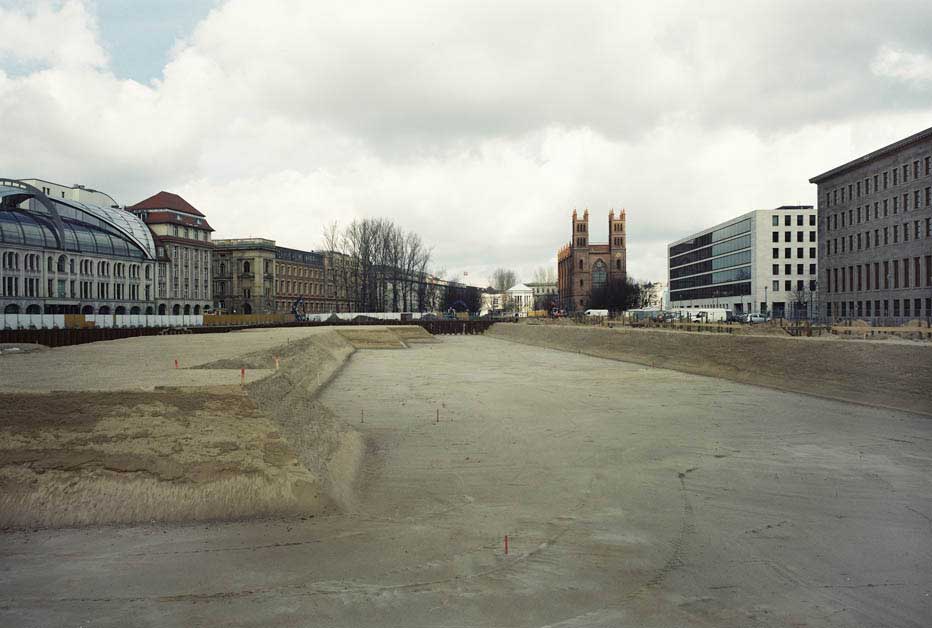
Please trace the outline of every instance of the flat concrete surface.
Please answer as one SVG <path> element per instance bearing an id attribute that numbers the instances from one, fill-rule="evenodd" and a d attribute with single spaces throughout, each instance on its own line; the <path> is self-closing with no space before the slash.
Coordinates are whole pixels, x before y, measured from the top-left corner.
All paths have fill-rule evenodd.
<path id="1" fill-rule="evenodd" d="M 355 422 L 369 442 L 369 458 L 354 512 L 317 518 L 192 525 L 43 531 L 0 534 L 0 626 L 627 626 L 650 627 L 687 626 L 877 626 L 928 627 L 932 616 L 932 421 L 921 417 L 481 337 L 450 337 L 404 351 L 358 351 L 321 397 L 338 415 Z"/>

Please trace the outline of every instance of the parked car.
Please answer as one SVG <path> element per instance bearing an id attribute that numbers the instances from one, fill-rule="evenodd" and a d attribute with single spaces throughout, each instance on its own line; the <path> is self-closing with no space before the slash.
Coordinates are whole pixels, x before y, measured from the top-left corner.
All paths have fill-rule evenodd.
<path id="1" fill-rule="evenodd" d="M 748 321 L 749 314 L 743 313 L 739 313 L 734 315 L 734 322 L 743 323 L 747 323 Z"/>
<path id="2" fill-rule="evenodd" d="M 757 313 L 752 313 L 747 315 L 747 321 L 749 324 L 762 323 L 766 322 L 767 318 L 765 315 Z"/>
<path id="3" fill-rule="evenodd" d="M 606 317 L 609 315 L 609 311 L 606 309 L 588 309 L 584 312 L 587 317 Z"/>

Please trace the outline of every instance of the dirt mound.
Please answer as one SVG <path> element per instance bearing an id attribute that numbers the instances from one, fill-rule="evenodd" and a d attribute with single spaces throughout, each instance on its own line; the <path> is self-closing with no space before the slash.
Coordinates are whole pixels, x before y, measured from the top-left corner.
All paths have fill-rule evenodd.
<path id="1" fill-rule="evenodd" d="M 302 464 L 322 478 L 326 504 L 332 504 L 342 509 L 352 509 L 354 505 L 353 488 L 365 447 L 360 435 L 344 423 L 317 400 L 318 391 L 339 371 L 356 348 L 343 334 L 336 331 L 319 335 L 303 350 L 281 360 L 281 367 L 270 376 L 247 386 L 249 397 L 275 418 L 285 436 L 295 449 Z M 393 336 L 396 346 L 403 347 L 399 340 Z"/>
<path id="2" fill-rule="evenodd" d="M 436 342 L 436 338 L 419 325 L 398 325 L 387 327 L 405 343 L 414 342 Z"/>
<path id="3" fill-rule="evenodd" d="M 929 384 L 932 380 L 932 353 L 927 346 L 869 342 L 845 342 L 808 338 L 680 332 L 667 330 L 570 326 L 532 326 L 496 323 L 485 335 L 527 344 L 722 378 L 730 380 L 932 415 L 932 398 L 929 394 Z"/>
<path id="4" fill-rule="evenodd" d="M 347 328 L 338 328 L 337 332 L 343 337 L 352 343 L 353 346 L 358 349 L 392 349 L 405 348 L 406 346 L 400 337 L 389 328 L 379 327 L 371 327 Z"/>
<path id="5" fill-rule="evenodd" d="M 204 394 L 198 391 L 141 393 L 82 393 L 38 395 L 0 395 L 0 527 L 40 527 L 147 521 L 202 520 L 263 515 L 314 512 L 320 508 L 320 480 L 302 465 L 276 425 L 238 389 L 224 394 Z"/>
<path id="6" fill-rule="evenodd" d="M 326 330 L 267 350 L 201 365 L 200 369 L 266 369 L 266 376 L 245 386 L 160 387 L 154 391 L 84 392 L 55 392 L 48 394 L 0 394 L 0 527 L 45 527 L 161 521 L 189 521 L 314 513 L 333 505 L 347 510 L 354 507 L 354 483 L 366 447 L 362 437 L 317 401 L 317 393 L 357 348 L 402 348 L 406 346 L 393 331 L 383 328 Z M 217 341 L 228 341 L 229 337 L 218 335 Z"/>

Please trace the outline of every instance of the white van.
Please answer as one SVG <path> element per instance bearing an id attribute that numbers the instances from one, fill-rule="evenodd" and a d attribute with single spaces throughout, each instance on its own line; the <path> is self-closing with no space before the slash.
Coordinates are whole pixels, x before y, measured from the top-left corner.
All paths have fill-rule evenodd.
<path id="1" fill-rule="evenodd" d="M 608 317 L 609 313 L 607 309 L 589 309 L 585 311 L 585 316 L 602 317 Z"/>
<path id="2" fill-rule="evenodd" d="M 718 308 L 711 308 L 697 311 L 692 316 L 692 320 L 695 322 L 702 322 L 706 323 L 715 322 L 724 322 L 732 318 L 733 314 L 731 310 Z"/>

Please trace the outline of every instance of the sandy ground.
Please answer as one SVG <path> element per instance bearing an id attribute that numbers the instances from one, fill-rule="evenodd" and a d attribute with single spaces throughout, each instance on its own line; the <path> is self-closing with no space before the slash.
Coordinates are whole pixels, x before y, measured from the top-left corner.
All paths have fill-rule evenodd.
<path id="1" fill-rule="evenodd" d="M 784 335 L 732 335 L 719 333 L 564 325 L 497 324 L 488 331 L 488 335 L 505 340 L 682 371 L 688 373 L 725 378 L 738 382 L 770 387 L 877 406 L 932 415 L 932 344 L 902 340 L 842 340 L 822 338 L 795 338 Z"/>
<path id="2" fill-rule="evenodd" d="M 187 386 L 239 385 L 240 371 L 231 369 L 204 370 L 192 367 L 289 344 L 311 336 L 327 332 L 327 328 L 308 328 L 253 329 L 223 334 L 191 334 L 141 337 L 79 345 L 23 354 L 5 354 L 0 357 L 0 391 L 11 392 L 87 391 L 94 390 L 152 390 L 158 386 L 180 387 Z M 268 375 L 273 365 L 269 363 L 263 369 L 247 369 L 246 375 L 247 384 Z M 175 359 L 181 368 L 174 368 Z"/>
<path id="3" fill-rule="evenodd" d="M 405 351 L 356 351 L 318 400 L 340 417 L 352 419 L 369 447 L 355 505 L 343 514 L 206 525 L 120 527 L 5 533 L 0 538 L 0 624 L 15 626 L 636 626 L 640 627 L 697 626 L 895 626 L 920 628 L 932 624 L 932 425 L 929 418 L 482 337 L 449 337 Z M 505 534 L 510 535 L 510 555 L 502 553 Z"/>
<path id="4" fill-rule="evenodd" d="M 275 515 L 307 515 L 352 502 L 351 486 L 362 460 L 365 446 L 359 434 L 343 425 L 313 397 L 357 347 L 406 347 L 392 328 L 378 327 L 364 330 L 265 330 L 204 336 L 151 337 L 66 348 L 32 354 L 5 354 L 0 359 L 0 528 L 47 527 L 165 521 L 201 521 Z M 419 328 L 404 333 L 413 338 L 430 336 Z M 178 356 L 180 369 L 162 359 L 165 355 Z M 242 368 L 247 369 L 246 386 L 240 386 Z"/>

